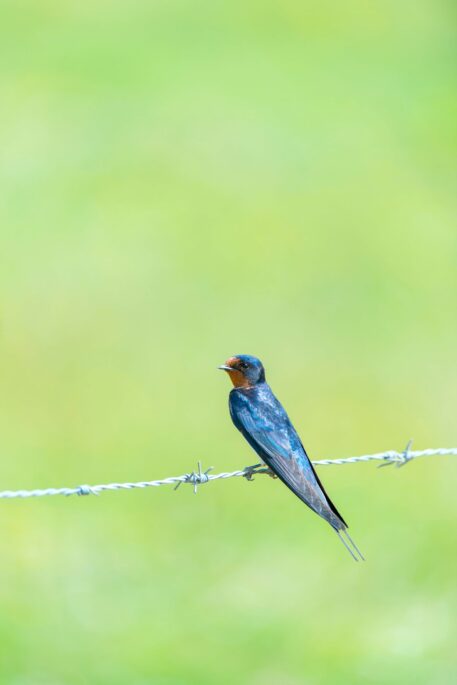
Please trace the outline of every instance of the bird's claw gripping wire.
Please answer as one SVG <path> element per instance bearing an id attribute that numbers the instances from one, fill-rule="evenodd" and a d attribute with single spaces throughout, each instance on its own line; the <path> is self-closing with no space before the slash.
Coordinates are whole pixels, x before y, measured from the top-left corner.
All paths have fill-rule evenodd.
<path id="1" fill-rule="evenodd" d="M 400 468 L 404 466 L 414 458 L 411 454 L 411 447 L 414 440 L 410 439 L 407 444 L 405 450 L 401 454 L 397 454 L 394 459 L 391 455 L 385 457 L 386 461 L 377 467 L 380 468 L 394 464 L 395 464 L 396 468 Z"/>
<path id="2" fill-rule="evenodd" d="M 249 466 L 248 466 L 243 469 L 243 477 L 248 481 L 253 481 L 253 477 L 257 472 L 258 474 L 258 470 L 261 466 L 261 464 L 257 464 Z"/>
<path id="3" fill-rule="evenodd" d="M 273 478 L 277 478 L 276 474 L 269 468 L 261 463 L 246 467 L 243 471 L 243 476 L 246 480 L 250 481 L 254 480 L 253 476 L 259 474 L 266 474 Z"/>
<path id="4" fill-rule="evenodd" d="M 210 467 L 204 471 L 202 471 L 201 461 L 198 461 L 198 471 L 186 474 L 185 475 L 182 480 L 178 482 L 174 489 L 177 490 L 182 483 L 191 483 L 193 486 L 194 494 L 197 494 L 198 486 L 208 482 L 209 480 L 209 472 L 215 467 Z"/>

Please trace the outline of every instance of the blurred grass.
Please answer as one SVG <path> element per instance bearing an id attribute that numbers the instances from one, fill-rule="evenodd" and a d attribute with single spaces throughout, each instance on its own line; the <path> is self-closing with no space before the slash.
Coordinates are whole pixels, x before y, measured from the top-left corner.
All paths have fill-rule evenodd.
<path id="1" fill-rule="evenodd" d="M 297 3 L 93 2 L 89 4 L 31 0 L 1 3 L 0 211 L 1 489 L 163 477 L 192 469 L 198 457 L 222 471 L 256 461 L 231 425 L 226 406 L 228 385 L 214 367 L 232 353 L 250 352 L 263 358 L 271 384 L 290 412 L 312 457 L 335 457 L 401 447 L 413 436 L 417 447 L 455 445 L 457 300 L 455 10 L 453 2 Z M 320 473 L 369 561 L 355 567 L 323 524 L 274 481 L 217 482 L 194 497 L 189 489 L 148 491 L 91 498 L 2 503 L 0 529 L 0 682 L 15 685 L 246 683 L 250 685 L 447 684 L 456 680 L 456 461 L 439 458 L 379 472 L 367 465 L 324 468 Z"/>

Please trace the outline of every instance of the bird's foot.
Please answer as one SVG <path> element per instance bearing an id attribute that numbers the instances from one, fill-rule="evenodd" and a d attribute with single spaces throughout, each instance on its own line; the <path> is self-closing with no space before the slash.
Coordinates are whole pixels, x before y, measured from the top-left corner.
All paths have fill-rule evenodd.
<path id="1" fill-rule="evenodd" d="M 256 464 L 251 466 L 245 467 L 244 472 L 244 476 L 248 481 L 252 481 L 254 475 L 260 474 L 264 474 L 268 475 L 273 478 L 277 478 L 276 474 L 268 467 L 264 464 Z"/>
<path id="2" fill-rule="evenodd" d="M 244 468 L 244 476 L 248 481 L 252 481 L 255 474 L 259 472 L 259 468 L 263 465 L 259 464 L 255 464 L 255 465 L 248 466 Z"/>

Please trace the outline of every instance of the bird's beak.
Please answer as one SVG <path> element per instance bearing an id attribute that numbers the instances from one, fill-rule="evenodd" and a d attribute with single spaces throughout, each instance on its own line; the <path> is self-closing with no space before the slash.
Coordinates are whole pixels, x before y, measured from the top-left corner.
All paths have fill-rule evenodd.
<path id="1" fill-rule="evenodd" d="M 218 367 L 216 367 L 220 370 L 229 371 L 233 371 L 233 368 L 229 366 L 225 365 L 221 365 Z"/>

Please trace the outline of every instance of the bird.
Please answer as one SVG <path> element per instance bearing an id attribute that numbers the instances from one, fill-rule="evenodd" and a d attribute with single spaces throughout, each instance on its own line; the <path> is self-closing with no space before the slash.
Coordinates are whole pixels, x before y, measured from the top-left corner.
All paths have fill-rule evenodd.
<path id="1" fill-rule="evenodd" d="M 312 510 L 330 524 L 355 561 L 363 561 L 364 557 L 346 530 L 348 526 L 327 494 L 304 448 L 300 438 L 285 410 L 267 383 L 263 364 L 256 356 L 240 354 L 231 357 L 217 368 L 227 372 L 233 385 L 229 398 L 230 415 L 234 424 L 267 467 L 271 475 L 278 478 L 301 500 Z"/>

